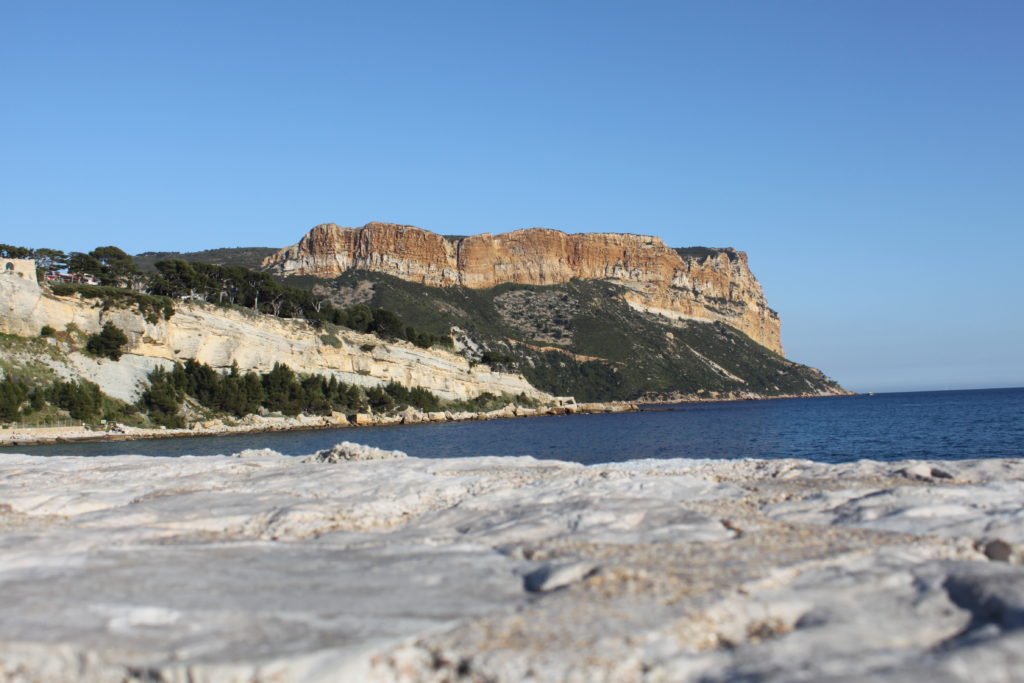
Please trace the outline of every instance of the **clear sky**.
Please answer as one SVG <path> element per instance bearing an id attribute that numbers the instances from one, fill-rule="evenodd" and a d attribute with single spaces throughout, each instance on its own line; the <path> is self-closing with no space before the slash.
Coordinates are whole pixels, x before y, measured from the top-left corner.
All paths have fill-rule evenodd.
<path id="1" fill-rule="evenodd" d="M 732 246 L 745 250 L 782 322 L 789 357 L 815 366 L 855 391 L 1024 386 L 1024 291 L 1019 267 L 1024 231 L 1024 2 L 918 0 L 634 2 L 487 1 L 255 2 L 3 0 L 0 8 L 0 242 L 83 251 L 111 243 L 133 252 L 241 246 L 285 246 L 322 221 L 355 227 L 372 220 L 406 223 L 453 235 L 541 226 L 572 232 L 609 231 L 660 235 L 672 246 Z"/>

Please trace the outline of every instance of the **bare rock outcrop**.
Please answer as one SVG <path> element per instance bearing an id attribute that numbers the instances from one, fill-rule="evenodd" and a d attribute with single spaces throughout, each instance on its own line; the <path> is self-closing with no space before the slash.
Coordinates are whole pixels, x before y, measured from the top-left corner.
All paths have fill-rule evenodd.
<path id="1" fill-rule="evenodd" d="M 387 450 L 353 442 L 343 441 L 328 449 L 321 450 L 305 459 L 304 462 L 325 463 L 334 463 L 373 460 L 384 460 L 408 457 L 406 453 L 396 450 Z"/>
<path id="2" fill-rule="evenodd" d="M 7 454 L 0 461 L 0 679 L 60 681 L 455 681 L 715 681 L 736 680 L 1007 681 L 1024 679 L 1023 463 L 1013 459 L 829 465 L 796 460 L 648 460 L 596 466 L 521 458 L 386 459 L 330 465 L 260 450 L 243 457 L 37 457 Z M 905 469 L 942 469 L 949 477 L 908 478 Z"/>
<path id="3" fill-rule="evenodd" d="M 495 235 L 489 234 L 451 239 L 416 227 L 383 223 L 370 223 L 360 228 L 346 228 L 331 224 L 317 225 L 297 243 L 266 258 L 263 265 L 282 275 L 312 275 L 332 278 L 352 268 L 381 272 L 431 286 L 459 285 L 472 288 L 488 288 L 504 282 L 543 285 L 563 283 L 575 278 L 608 280 L 627 286 L 626 300 L 634 307 L 675 318 L 726 322 L 766 347 L 782 354 L 779 316 L 768 305 L 761 286 L 748 267 L 746 253 L 732 249 L 673 250 L 658 237 L 615 233 L 568 234 L 555 230 L 535 228 Z"/>
<path id="4" fill-rule="evenodd" d="M 235 308 L 224 308 L 200 302 L 179 302 L 171 319 L 147 320 L 134 309 L 111 308 L 74 296 L 54 296 L 34 282 L 14 277 L 0 278 L 0 333 L 36 337 L 45 324 L 62 331 L 70 326 L 84 333 L 96 333 L 109 321 L 124 331 L 130 340 L 120 361 L 97 360 L 75 352 L 62 359 L 43 359 L 57 366 L 58 375 L 94 380 L 107 393 L 127 401 L 135 401 L 148 373 L 157 367 L 168 367 L 172 362 L 193 359 L 223 370 L 235 364 L 243 371 L 267 372 L 280 362 L 301 373 L 317 373 L 335 377 L 344 382 L 369 387 L 394 381 L 406 386 L 420 386 L 446 399 L 470 399 L 484 392 L 550 399 L 518 374 L 496 372 L 486 365 L 471 365 L 464 357 L 439 348 L 424 349 L 405 342 L 386 342 L 377 336 L 341 329 L 333 331 L 327 344 L 322 333 L 301 320 L 284 319 Z"/>

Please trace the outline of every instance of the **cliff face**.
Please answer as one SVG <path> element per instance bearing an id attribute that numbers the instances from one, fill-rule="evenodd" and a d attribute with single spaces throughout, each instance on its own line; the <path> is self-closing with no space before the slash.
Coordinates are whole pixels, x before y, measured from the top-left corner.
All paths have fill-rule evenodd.
<path id="1" fill-rule="evenodd" d="M 740 330 L 765 347 L 783 354 L 778 313 L 769 308 L 761 285 L 749 270 L 746 253 L 730 249 L 676 251 L 657 237 L 614 233 L 574 234 L 536 228 L 495 235 L 489 234 L 453 239 L 411 226 L 372 222 L 361 228 L 343 228 L 333 224 L 319 225 L 306 234 L 298 244 L 282 249 L 265 260 L 263 265 L 281 275 L 310 275 L 333 278 L 352 268 L 386 273 L 403 279 L 437 287 L 457 285 L 473 288 L 489 288 L 505 282 L 541 285 L 563 284 L 573 278 L 608 280 L 629 288 L 625 297 L 631 306 L 675 318 L 724 322 Z"/>
<path id="2" fill-rule="evenodd" d="M 395 381 L 407 386 L 421 386 L 446 399 L 467 399 L 485 392 L 546 397 L 519 375 L 495 372 L 485 365 L 471 366 L 465 358 L 443 350 L 420 348 L 404 342 L 387 343 L 375 336 L 347 330 L 336 331 L 336 344 L 324 344 L 318 333 L 305 323 L 203 304 L 179 304 L 172 318 L 150 324 L 132 309 L 103 309 L 94 303 L 74 297 L 53 297 L 34 282 L 0 275 L 0 333 L 36 337 L 44 324 L 63 331 L 70 323 L 85 333 L 97 333 L 108 320 L 126 332 L 130 343 L 120 361 L 96 360 L 77 353 L 71 359 L 76 373 L 97 382 L 107 394 L 130 401 L 136 398 L 147 373 L 158 366 L 168 367 L 171 362 L 192 359 L 223 369 L 237 363 L 241 371 L 268 372 L 278 361 L 298 372 L 325 374 L 351 384 L 372 386 Z"/>

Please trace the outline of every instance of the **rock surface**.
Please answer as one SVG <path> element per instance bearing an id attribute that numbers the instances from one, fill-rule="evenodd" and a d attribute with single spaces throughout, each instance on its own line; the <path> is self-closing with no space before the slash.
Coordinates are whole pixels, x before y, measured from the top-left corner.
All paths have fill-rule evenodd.
<path id="1" fill-rule="evenodd" d="M 762 345 L 783 355 L 778 313 L 769 308 L 761 286 L 748 267 L 747 254 L 731 249 L 701 249 L 678 252 L 654 236 L 604 233 L 572 234 L 539 228 L 451 239 L 416 227 L 372 222 L 360 228 L 345 228 L 332 224 L 317 225 L 296 244 L 281 250 L 266 259 L 263 265 L 282 275 L 311 275 L 333 278 L 352 268 L 381 272 L 431 286 L 460 285 L 471 288 L 489 288 L 505 282 L 541 285 L 564 283 L 573 278 L 609 280 L 627 286 L 626 300 L 634 307 L 676 318 L 725 322 L 742 331 Z"/>
<path id="2" fill-rule="evenodd" d="M 318 464 L 254 449 L 241 457 L 99 458 L 4 456 L 0 463 L 0 680 L 153 681 L 743 680 L 1004 681 L 1024 679 L 1024 572 L 1019 551 L 1024 541 L 1024 462 L 1007 460 L 829 465 L 800 461 L 640 461 L 591 467 L 529 458 L 402 459 Z"/>
<path id="3" fill-rule="evenodd" d="M 305 459 L 304 462 L 321 463 L 334 463 L 358 461 L 393 459 L 407 457 L 406 453 L 396 450 L 387 450 L 347 441 L 343 441 L 328 449 L 321 450 Z"/>
<path id="4" fill-rule="evenodd" d="M 33 282 L 11 277 L 0 279 L 0 333 L 36 338 L 44 324 L 63 331 L 69 324 L 86 333 L 97 333 L 107 321 L 113 323 L 127 334 L 130 343 L 119 361 L 92 358 L 80 353 L 69 353 L 60 358 L 44 358 L 61 377 L 94 380 L 107 394 L 133 403 L 145 386 L 145 378 L 155 367 L 170 367 L 172 362 L 193 359 L 223 370 L 236 363 L 241 371 L 269 372 L 277 362 L 289 365 L 295 372 L 325 374 L 354 385 L 373 386 L 395 381 L 405 386 L 421 386 L 446 399 L 468 399 L 485 392 L 551 398 L 531 385 L 520 375 L 496 372 L 485 365 L 472 366 L 464 357 L 438 348 L 423 349 L 406 342 L 384 342 L 378 337 L 341 328 L 333 333 L 333 343 L 324 343 L 322 334 L 303 321 L 259 315 L 246 310 L 222 308 L 202 303 L 176 303 L 176 313 L 168 320 L 148 322 L 133 309 L 102 309 L 95 301 L 53 296 Z"/>

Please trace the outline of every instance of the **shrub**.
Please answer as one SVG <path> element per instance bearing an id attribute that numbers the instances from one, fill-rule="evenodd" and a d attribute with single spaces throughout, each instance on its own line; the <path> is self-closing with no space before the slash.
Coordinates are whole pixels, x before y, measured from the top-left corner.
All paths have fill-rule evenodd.
<path id="1" fill-rule="evenodd" d="M 176 388 L 172 375 L 161 368 L 158 368 L 149 374 L 148 378 L 150 385 L 142 394 L 139 400 L 139 407 L 148 412 L 153 420 L 159 424 L 170 427 L 182 426 L 183 422 L 177 413 L 182 403 L 182 393 Z"/>
<path id="2" fill-rule="evenodd" d="M 77 294 L 84 298 L 99 299 L 104 310 L 108 310 L 112 308 L 126 308 L 134 306 L 138 312 L 148 323 L 155 324 L 161 319 L 170 319 L 174 313 L 174 305 L 172 300 L 165 296 L 150 295 L 116 287 L 66 283 L 53 283 L 49 285 L 53 294 L 60 296 L 69 296 Z"/>
<path id="3" fill-rule="evenodd" d="M 390 403 L 395 407 L 410 406 L 425 411 L 435 411 L 440 409 L 440 401 L 438 397 L 428 390 L 422 387 L 416 387 L 408 388 L 396 382 L 392 382 L 384 386 L 383 391 L 391 399 Z M 371 397 L 371 405 L 374 398 Z"/>
<path id="4" fill-rule="evenodd" d="M 74 381 L 62 381 L 58 380 L 47 390 L 47 399 L 54 405 L 68 412 L 72 418 L 82 420 L 90 420 L 99 417 L 102 409 L 104 396 L 97 385 L 86 380 Z"/>
<path id="5" fill-rule="evenodd" d="M 334 411 L 348 413 L 365 412 L 371 405 L 377 412 L 387 412 L 402 406 L 412 406 L 426 411 L 439 410 L 441 403 L 438 397 L 422 387 L 408 388 L 393 382 L 383 387 L 378 386 L 366 390 L 320 375 L 298 375 L 286 365 L 279 363 L 269 372 L 262 375 L 252 372 L 241 374 L 235 365 L 226 373 L 217 371 L 205 364 L 190 360 L 185 365 L 177 364 L 169 372 L 161 369 L 154 370 L 149 376 L 150 385 L 140 398 L 139 407 L 149 412 L 151 420 L 170 426 L 179 426 L 181 418 L 177 415 L 186 395 L 205 408 L 239 417 L 259 411 L 260 407 L 290 415 L 299 414 L 326 415 Z"/>
<path id="6" fill-rule="evenodd" d="M 395 408 L 395 402 L 390 393 L 378 386 L 374 386 L 366 390 L 367 399 L 371 408 L 378 412 L 388 412 Z"/>
<path id="7" fill-rule="evenodd" d="M 22 383 L 7 377 L 0 382 L 0 421 L 12 421 L 18 418 L 20 406 L 25 400 L 28 394 L 27 387 Z"/>
<path id="8" fill-rule="evenodd" d="M 486 350 L 481 357 L 481 362 L 490 366 L 496 370 L 502 370 L 506 368 L 514 368 L 516 360 L 513 356 L 490 350 Z"/>
<path id="9" fill-rule="evenodd" d="M 369 331 L 374 333 L 383 338 L 392 340 L 402 338 L 406 338 L 407 333 L 407 329 L 402 320 L 392 311 L 378 308 L 372 312 L 372 319 L 369 325 Z"/>
<path id="10" fill-rule="evenodd" d="M 287 365 L 280 363 L 275 363 L 274 368 L 268 373 L 262 376 L 262 384 L 264 392 L 263 404 L 268 410 L 281 412 L 287 415 L 295 415 L 303 411 L 302 392 L 295 374 Z"/>
<path id="11" fill-rule="evenodd" d="M 40 331 L 40 337 L 44 338 L 53 337 L 56 335 L 56 330 L 52 326 L 48 325 L 44 325 Z"/>
<path id="12" fill-rule="evenodd" d="M 107 357 L 113 360 L 118 360 L 122 354 L 122 348 L 128 343 L 128 339 L 124 332 L 108 321 L 99 334 L 90 335 L 85 348 L 94 355 L 101 357 Z"/>
<path id="13" fill-rule="evenodd" d="M 320 340 L 324 345 L 333 347 L 334 348 L 340 348 L 342 345 L 341 341 L 333 334 L 323 334 L 320 336 Z"/>

